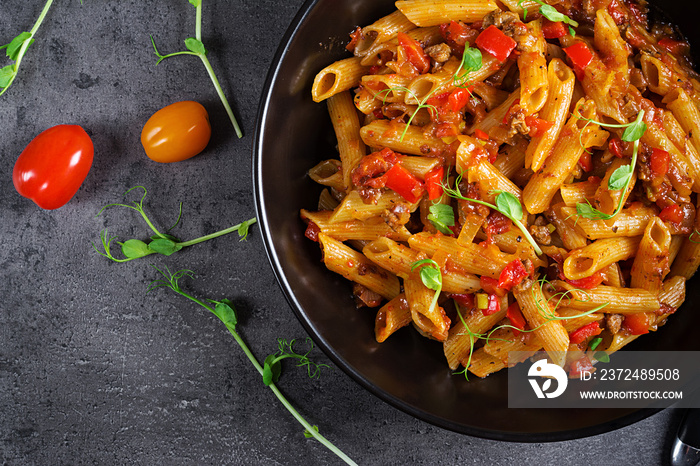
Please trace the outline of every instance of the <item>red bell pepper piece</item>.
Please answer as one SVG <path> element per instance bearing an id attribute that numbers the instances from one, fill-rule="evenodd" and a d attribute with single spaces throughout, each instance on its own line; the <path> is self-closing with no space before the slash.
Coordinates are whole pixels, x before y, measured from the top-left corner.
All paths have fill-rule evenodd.
<path id="1" fill-rule="evenodd" d="M 398 32 L 397 37 L 399 44 L 403 49 L 409 62 L 415 67 L 419 74 L 427 73 L 430 69 L 430 59 L 421 46 L 417 41 L 406 34 L 407 33 Z"/>
<path id="2" fill-rule="evenodd" d="M 583 42 L 578 42 L 571 46 L 564 49 L 565 52 L 575 67 L 577 67 L 581 70 L 583 70 L 589 65 L 593 58 L 593 54 L 587 45 Z"/>
<path id="3" fill-rule="evenodd" d="M 434 200 L 441 197 L 443 193 L 442 183 L 444 176 L 444 166 L 439 166 L 429 171 L 425 176 L 425 185 L 429 200 Z"/>
<path id="4" fill-rule="evenodd" d="M 513 335 L 517 337 L 520 333 L 519 330 L 523 330 L 524 330 L 527 323 L 520 309 L 519 305 L 516 301 L 508 306 L 506 315 L 509 320 L 514 327 L 517 327 L 518 330 L 512 328 Z"/>
<path id="5" fill-rule="evenodd" d="M 480 276 L 480 283 L 481 289 L 490 295 L 496 295 L 500 297 L 504 296 L 506 293 L 506 289 L 499 288 L 497 279 L 486 276 Z"/>
<path id="6" fill-rule="evenodd" d="M 593 366 L 588 356 L 584 356 L 579 359 L 572 362 L 569 367 L 569 376 L 575 378 L 580 377 L 583 372 L 589 372 L 593 370 Z"/>
<path id="7" fill-rule="evenodd" d="M 591 171 L 593 166 L 592 163 L 591 153 L 585 150 L 579 159 L 578 163 L 581 167 L 581 168 L 584 172 L 588 172 Z"/>
<path id="8" fill-rule="evenodd" d="M 485 141 L 490 139 L 490 136 L 486 132 L 482 130 L 477 128 L 474 133 L 474 136 L 478 139 L 483 140 Z"/>
<path id="9" fill-rule="evenodd" d="M 399 162 L 391 167 L 385 174 L 386 180 L 385 187 L 391 189 L 401 196 L 410 203 L 414 203 L 418 201 L 424 193 L 425 189 L 422 182 L 407 170 L 402 167 Z"/>
<path id="10" fill-rule="evenodd" d="M 623 9 L 621 4 L 620 4 L 619 0 L 613 0 L 608 6 L 608 11 L 611 16 L 615 22 L 617 26 L 627 23 L 627 16 Z"/>
<path id="11" fill-rule="evenodd" d="M 498 283 L 498 287 L 509 291 L 523 280 L 529 274 L 523 265 L 522 261 L 519 259 L 515 259 L 507 264 L 500 273 Z"/>
<path id="12" fill-rule="evenodd" d="M 645 334 L 649 332 L 649 327 L 648 316 L 644 313 L 638 313 L 634 314 L 630 314 L 626 316 L 623 322 L 623 326 L 633 335 L 638 335 Z"/>
<path id="13" fill-rule="evenodd" d="M 486 316 L 494 314 L 500 312 L 501 309 L 499 297 L 495 294 L 489 294 L 488 299 L 488 307 L 482 310 L 483 315 Z"/>
<path id="14" fill-rule="evenodd" d="M 670 53 L 674 55 L 680 55 L 685 53 L 688 49 L 688 45 L 686 42 L 678 41 L 666 38 L 658 40 L 657 44 L 665 50 Z"/>
<path id="15" fill-rule="evenodd" d="M 510 37 L 506 35 L 499 29 L 493 25 L 491 25 L 479 34 L 479 35 L 476 39 L 476 46 L 483 52 L 489 53 L 491 55 L 501 62 L 505 62 L 510 54 L 515 48 L 517 45 L 516 41 Z"/>
<path id="16" fill-rule="evenodd" d="M 468 89 L 464 88 L 457 88 L 449 95 L 448 100 L 448 108 L 452 113 L 456 113 L 466 106 L 469 101 L 471 97 L 471 93 Z"/>
<path id="17" fill-rule="evenodd" d="M 683 210 L 679 205 L 673 204 L 662 209 L 660 213 L 659 212 L 659 217 L 662 221 L 676 223 L 681 223 L 684 217 Z"/>
<path id="18" fill-rule="evenodd" d="M 353 52 L 362 35 L 362 28 L 358 26 L 355 31 L 349 34 L 351 38 L 351 41 L 347 44 L 346 49 L 349 51 Z"/>
<path id="19" fill-rule="evenodd" d="M 532 137 L 537 137 L 541 136 L 553 126 L 553 123 L 547 120 L 543 119 L 530 115 L 525 118 L 525 123 L 530 129 L 529 135 Z"/>
<path id="20" fill-rule="evenodd" d="M 579 279 L 568 279 L 561 274 L 565 281 L 576 288 L 583 289 L 591 289 L 599 285 L 603 282 L 604 278 L 603 274 L 599 271 L 598 271 L 588 277 L 583 278 Z"/>
<path id="21" fill-rule="evenodd" d="M 519 99 L 516 99 L 511 105 L 506 112 L 501 122 L 504 125 L 508 123 L 511 118 L 511 115 L 516 105 L 519 105 L 520 103 Z"/>
<path id="22" fill-rule="evenodd" d="M 573 344 L 577 344 L 581 343 L 591 337 L 600 334 L 602 330 L 597 322 L 593 322 L 583 326 L 571 333 L 570 338 L 570 342 Z"/>
<path id="23" fill-rule="evenodd" d="M 474 294 L 453 294 L 449 296 L 456 301 L 459 305 L 467 309 L 471 309 L 474 308 L 475 302 Z"/>
<path id="24" fill-rule="evenodd" d="M 305 237 L 315 242 L 318 242 L 319 240 L 318 236 L 321 231 L 317 224 L 311 221 L 310 220 L 305 231 Z"/>
<path id="25" fill-rule="evenodd" d="M 442 35 L 445 40 L 459 46 L 463 46 L 468 42 L 470 36 L 474 35 L 474 30 L 463 24 L 453 20 L 452 22 L 440 25 L 440 30 Z"/>
<path id="26" fill-rule="evenodd" d="M 650 167 L 651 171 L 654 176 L 663 176 L 667 174 L 669 167 L 669 153 L 663 150 L 654 148 L 652 151 L 650 158 Z"/>
<path id="27" fill-rule="evenodd" d="M 439 138 L 450 137 L 457 137 L 460 133 L 457 127 L 452 123 L 439 123 L 435 130 L 435 136 Z"/>
<path id="28" fill-rule="evenodd" d="M 609 139 L 608 147 L 610 151 L 615 157 L 622 158 L 623 156 L 623 147 L 622 140 L 617 137 L 613 137 Z"/>
<path id="29" fill-rule="evenodd" d="M 543 34 L 546 39 L 556 39 L 565 36 L 569 32 L 562 21 L 553 22 L 545 18 L 542 27 Z"/>

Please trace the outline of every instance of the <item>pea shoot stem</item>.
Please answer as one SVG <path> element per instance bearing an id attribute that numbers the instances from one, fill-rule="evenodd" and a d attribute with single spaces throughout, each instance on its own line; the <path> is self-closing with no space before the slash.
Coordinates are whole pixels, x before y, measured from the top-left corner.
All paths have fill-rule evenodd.
<path id="1" fill-rule="evenodd" d="M 29 32 L 29 36 L 23 41 L 19 51 L 14 65 L 8 65 L 13 67 L 13 73 L 11 77 L 0 93 L 0 96 L 4 94 L 16 78 L 22 59 L 28 48 L 32 43 L 35 34 L 43 22 L 54 0 L 47 0 L 40 14 L 32 28 Z"/>
<path id="2" fill-rule="evenodd" d="M 195 37 L 184 40 L 188 50 L 163 55 L 158 50 L 152 36 L 151 40 L 155 53 L 158 57 L 157 64 L 167 58 L 179 55 L 193 55 L 199 57 L 203 64 L 225 109 L 238 138 L 242 138 L 243 134 L 221 85 L 206 55 L 207 51 L 202 42 L 202 6 L 203 0 L 193 3 L 191 0 L 190 3 L 196 4 Z"/>
<path id="3" fill-rule="evenodd" d="M 321 434 L 298 412 L 282 393 L 276 385 L 272 381 L 268 386 L 277 398 L 293 417 L 305 428 L 306 432 L 339 457 L 347 464 L 357 466 L 355 462 Z M 184 270 L 171 274 L 166 270 L 168 274 L 156 268 L 165 278 L 165 280 L 156 280 L 149 288 L 148 292 L 159 287 L 166 287 L 197 304 L 207 310 L 221 319 L 214 308 L 199 299 L 180 289 L 178 281 L 184 276 L 192 277 L 192 271 Z M 256 370 L 263 376 L 264 368 L 258 361 L 247 344 L 235 329 L 235 324 L 230 324 L 222 320 L 227 329 Z"/>

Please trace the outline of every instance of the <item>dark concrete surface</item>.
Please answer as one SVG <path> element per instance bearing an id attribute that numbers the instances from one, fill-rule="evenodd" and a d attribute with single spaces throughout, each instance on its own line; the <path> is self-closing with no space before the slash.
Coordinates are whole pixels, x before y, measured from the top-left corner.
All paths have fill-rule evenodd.
<path id="1" fill-rule="evenodd" d="M 241 332 L 259 359 L 276 350 L 276 338 L 302 338 L 306 336 L 277 286 L 256 227 L 247 242 L 238 242 L 234 235 L 198 245 L 170 257 L 155 257 L 123 264 L 112 263 L 94 252 L 91 245 L 106 226 L 121 239 L 147 237 L 147 231 L 134 212 L 113 208 L 96 218 L 101 206 L 122 200 L 122 193 L 136 184 L 148 187 L 146 206 L 156 224 L 165 228 L 175 220 L 179 201 L 184 203 L 182 220 L 172 233 L 186 240 L 221 229 L 255 215 L 250 172 L 253 127 L 264 78 L 280 40 L 302 0 L 205 0 L 203 35 L 212 60 L 246 135 L 237 140 L 202 65 L 193 56 L 170 59 L 156 67 L 148 35 L 153 33 L 162 52 L 179 50 L 185 38 L 194 34 L 194 8 L 185 0 L 83 0 L 56 0 L 23 62 L 18 79 L 0 101 L 0 459 L 4 465 L 111 464 L 177 465 L 181 464 L 312 465 L 338 464 L 337 458 L 315 441 L 304 439 L 301 428 L 271 394 L 226 330 L 211 315 L 165 289 L 146 294 L 147 284 L 157 276 L 149 264 L 195 270 L 196 280 L 182 282 L 185 289 L 200 297 L 233 299 L 241 315 Z M 360 464 L 651 465 L 664 464 L 679 413 L 668 409 L 634 425 L 607 434 L 574 441 L 545 444 L 502 443 L 455 434 L 414 419 L 375 398 L 338 369 L 325 370 L 320 380 L 308 380 L 304 372 L 287 365 L 280 386 L 295 406 L 333 442 Z M 10 178 L 15 159 L 30 140 L 45 128 L 62 123 L 81 124 L 93 138 L 96 152 L 93 167 L 80 191 L 66 206 L 54 211 L 44 211 L 17 194 Z M 142 125 L 154 111 L 174 101 L 197 99 L 210 111 L 214 135 L 206 152 L 186 162 L 161 166 L 147 159 L 138 141 Z M 0 44 L 33 25 L 43 5 L 43 0 L 2 0 L 0 7 Z M 324 354 L 315 352 L 316 360 L 329 363 Z"/>

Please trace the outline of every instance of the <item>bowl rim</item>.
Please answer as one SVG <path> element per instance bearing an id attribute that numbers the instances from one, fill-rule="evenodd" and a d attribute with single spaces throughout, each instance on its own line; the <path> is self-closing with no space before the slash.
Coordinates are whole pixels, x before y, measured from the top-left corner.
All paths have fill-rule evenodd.
<path id="1" fill-rule="evenodd" d="M 357 383 L 375 396 L 397 409 L 427 423 L 458 433 L 484 439 L 511 442 L 536 443 L 565 441 L 584 438 L 610 432 L 633 424 L 643 420 L 663 410 L 659 408 L 640 408 L 616 418 L 597 424 L 573 429 L 550 432 L 527 433 L 485 429 L 453 422 L 420 409 L 377 387 L 348 363 L 318 331 L 297 299 L 287 278 L 283 272 L 282 265 L 273 245 L 273 233 L 267 221 L 267 213 L 263 191 L 262 163 L 265 145 L 264 125 L 267 118 L 272 100 L 272 92 L 277 80 L 281 66 L 289 50 L 290 43 L 311 13 L 318 4 L 329 0 L 306 0 L 292 20 L 284 34 L 273 57 L 263 85 L 256 118 L 252 147 L 252 163 L 253 191 L 258 227 L 261 233 L 266 254 L 277 282 L 297 319 L 312 339 L 331 360 Z"/>

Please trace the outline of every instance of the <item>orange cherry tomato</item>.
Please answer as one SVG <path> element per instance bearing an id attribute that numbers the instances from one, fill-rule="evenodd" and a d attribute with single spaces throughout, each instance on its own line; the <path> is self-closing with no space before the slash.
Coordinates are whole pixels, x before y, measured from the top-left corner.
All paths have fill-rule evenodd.
<path id="1" fill-rule="evenodd" d="M 141 135 L 141 142 L 148 157 L 156 162 L 167 163 L 182 161 L 190 158 L 202 152 L 208 144 L 211 134 L 211 128 L 207 111 L 200 103 L 192 101 L 183 101 L 174 103 L 163 108 L 151 116 L 144 126 Z"/>

